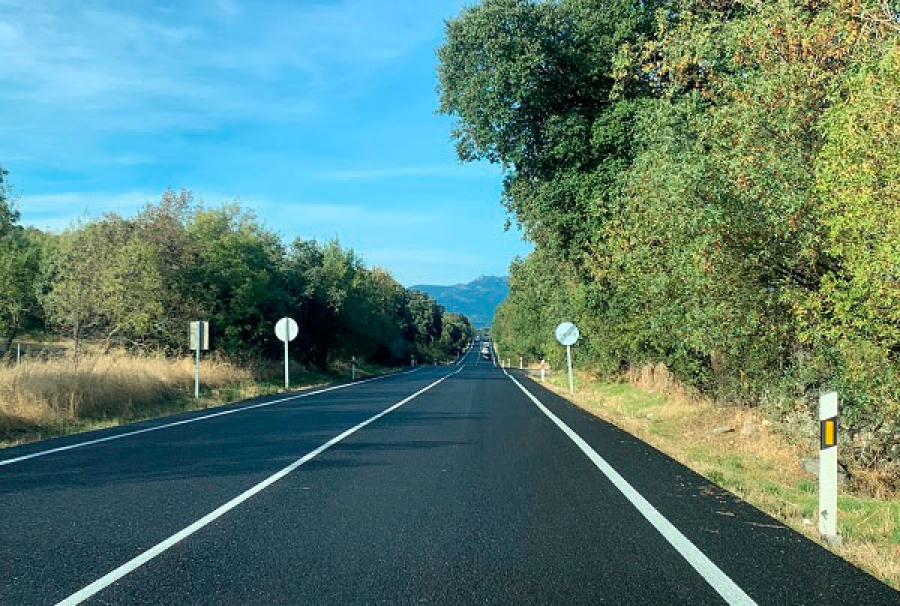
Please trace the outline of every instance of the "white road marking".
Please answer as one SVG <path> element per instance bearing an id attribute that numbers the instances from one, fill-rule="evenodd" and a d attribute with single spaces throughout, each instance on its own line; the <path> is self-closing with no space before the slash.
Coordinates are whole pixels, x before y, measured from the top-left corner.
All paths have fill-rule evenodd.
<path id="1" fill-rule="evenodd" d="M 156 557 L 186 538 L 195 533 L 228 512 L 281 479 L 342 440 L 414 399 L 462 370 L 462 368 L 435 381 L 379 413 L 345 431 L 263 481 L 257 484 L 167 539 L 154 546 L 75 593 L 57 603 L 57 606 L 73 606 L 79 604 Z"/>
<path id="2" fill-rule="evenodd" d="M 728 604 L 734 606 L 757 606 L 753 600 L 635 489 L 604 459 L 573 430 L 555 415 L 515 378 L 504 370 L 505 374 L 527 395 L 536 406 L 576 444 L 638 511 L 687 561 Z"/>
<path id="3" fill-rule="evenodd" d="M 370 382 L 393 376 L 417 372 L 420 368 L 399 373 L 393 373 L 320 389 L 270 401 L 222 411 L 178 421 L 113 435 L 36 452 L 0 461 L 0 467 L 35 458 L 110 441 L 156 431 L 209 419 L 273 405 L 289 401 L 312 396 L 327 392 Z"/>

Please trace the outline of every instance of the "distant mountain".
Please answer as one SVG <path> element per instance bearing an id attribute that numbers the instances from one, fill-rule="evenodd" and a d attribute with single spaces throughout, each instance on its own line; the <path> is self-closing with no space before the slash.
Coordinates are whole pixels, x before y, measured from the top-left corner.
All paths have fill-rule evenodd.
<path id="1" fill-rule="evenodd" d="M 450 286 L 430 285 L 417 285 L 410 288 L 427 293 L 448 311 L 466 315 L 477 328 L 487 327 L 491 325 L 492 320 L 495 309 L 506 297 L 509 290 L 507 277 L 489 276 L 482 276 L 468 283 Z"/>

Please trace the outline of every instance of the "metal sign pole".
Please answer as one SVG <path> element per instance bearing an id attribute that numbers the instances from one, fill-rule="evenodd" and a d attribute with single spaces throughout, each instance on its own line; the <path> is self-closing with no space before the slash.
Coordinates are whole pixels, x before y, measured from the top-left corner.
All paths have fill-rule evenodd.
<path id="1" fill-rule="evenodd" d="M 574 386 L 572 365 L 571 354 L 571 346 L 567 345 L 567 362 L 568 370 L 569 388 L 570 394 L 574 395 Z"/>
<path id="2" fill-rule="evenodd" d="M 199 399 L 200 366 L 200 357 L 203 340 L 203 324 L 202 321 L 197 323 L 195 361 L 195 384 L 194 395 L 195 399 Z"/>
<path id="3" fill-rule="evenodd" d="M 288 322 L 284 322 L 284 361 L 285 383 L 285 390 L 289 390 L 289 349 L 288 345 L 289 341 L 289 327 Z"/>

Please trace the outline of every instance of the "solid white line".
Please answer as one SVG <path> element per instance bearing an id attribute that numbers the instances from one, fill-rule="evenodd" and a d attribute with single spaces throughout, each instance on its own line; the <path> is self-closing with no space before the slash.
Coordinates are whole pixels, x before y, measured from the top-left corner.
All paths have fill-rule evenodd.
<path id="1" fill-rule="evenodd" d="M 756 606 L 754 601 L 635 489 L 604 459 L 574 431 L 555 415 L 515 378 L 504 370 L 505 374 L 528 396 L 535 405 L 575 443 L 639 512 L 687 561 L 726 602 L 733 606 Z"/>
<path id="2" fill-rule="evenodd" d="M 307 462 L 349 436 L 407 403 L 452 376 L 460 372 L 460 369 L 437 380 L 388 408 L 338 435 L 288 466 L 247 490 L 190 525 L 68 597 L 57 603 L 57 606 L 73 606 L 81 603 L 167 550 L 289 474 Z"/>
<path id="3" fill-rule="evenodd" d="M 466 360 L 471 353 L 471 347 L 469 351 L 468 351 L 462 356 L 460 358 L 456 363 L 456 365 L 462 364 L 461 363 L 465 360 Z"/>
<path id="4" fill-rule="evenodd" d="M 316 395 L 327 392 L 374 381 L 389 377 L 416 372 L 421 369 L 417 368 L 410 371 L 388 374 L 339 385 L 332 386 L 279 399 L 213 413 L 169 423 L 131 431 L 41 451 L 3 460 L 0 460 L 0 467 L 35 458 L 92 445 L 182 425 L 268 406 Z"/>

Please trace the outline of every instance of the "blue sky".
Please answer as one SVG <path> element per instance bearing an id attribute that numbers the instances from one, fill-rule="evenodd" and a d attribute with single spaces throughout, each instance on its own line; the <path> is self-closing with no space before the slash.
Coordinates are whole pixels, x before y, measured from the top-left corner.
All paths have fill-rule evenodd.
<path id="1" fill-rule="evenodd" d="M 464 282 L 483 274 L 505 275 L 510 259 L 531 249 L 516 231 L 504 232 L 498 167 L 459 164 L 449 138 L 453 120 L 436 114 L 435 50 L 442 41 L 444 20 L 459 14 L 460 0 L 206 1 L 0 0 L 0 164 L 8 169 L 24 224 L 59 231 L 80 217 L 96 217 L 112 210 L 128 216 L 169 187 L 190 189 L 212 206 L 235 198 L 285 238 L 342 239 L 370 264 L 385 267 L 403 284 Z"/>

